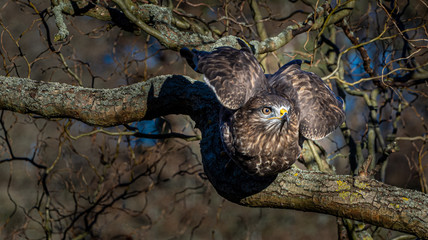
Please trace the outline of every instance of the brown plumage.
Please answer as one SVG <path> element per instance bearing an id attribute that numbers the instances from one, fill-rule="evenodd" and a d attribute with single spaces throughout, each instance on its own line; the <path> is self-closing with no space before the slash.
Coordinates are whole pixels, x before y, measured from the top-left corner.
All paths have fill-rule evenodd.
<path id="1" fill-rule="evenodd" d="M 341 124 L 344 120 L 345 116 L 342 106 L 343 102 L 327 87 L 317 75 L 300 69 L 301 61 L 293 61 L 280 68 L 275 74 L 265 75 L 261 67 L 252 53 L 248 45 L 242 41 L 238 40 L 241 46 L 240 50 L 229 47 L 220 47 L 211 52 L 204 52 L 185 48 L 180 51 L 181 54 L 196 71 L 204 74 L 204 80 L 214 91 L 218 99 L 223 106 L 220 118 L 220 129 L 223 143 L 226 151 L 234 162 L 248 173 L 263 176 L 270 176 L 286 170 L 296 161 L 300 154 L 301 148 L 299 139 L 302 137 L 315 140 L 325 137 Z"/>

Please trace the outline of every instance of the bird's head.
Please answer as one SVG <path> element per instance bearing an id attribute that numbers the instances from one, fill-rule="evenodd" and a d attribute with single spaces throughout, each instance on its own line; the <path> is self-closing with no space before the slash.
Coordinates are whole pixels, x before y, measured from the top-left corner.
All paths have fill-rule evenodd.
<path id="1" fill-rule="evenodd" d="M 246 111 L 248 115 L 248 121 L 253 122 L 259 127 L 263 127 L 265 131 L 274 132 L 278 133 L 287 128 L 287 125 L 289 120 L 289 116 L 291 109 L 291 104 L 289 100 L 281 96 L 277 95 L 271 95 L 267 94 L 263 95 L 254 97 L 247 102 L 246 106 L 242 107 L 247 110 Z"/>

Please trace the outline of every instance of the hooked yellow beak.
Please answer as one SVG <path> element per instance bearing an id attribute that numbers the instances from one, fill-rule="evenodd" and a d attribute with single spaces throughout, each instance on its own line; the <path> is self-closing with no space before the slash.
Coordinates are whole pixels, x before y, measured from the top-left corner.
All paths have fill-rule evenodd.
<path id="1" fill-rule="evenodd" d="M 280 112 L 280 116 L 278 117 L 273 117 L 269 118 L 269 120 L 276 119 L 281 119 L 285 116 L 287 116 L 285 115 L 289 112 L 284 108 L 281 108 Z"/>
<path id="2" fill-rule="evenodd" d="M 282 118 L 284 115 L 285 114 L 289 112 L 285 109 L 283 107 L 280 111 L 280 117 Z"/>

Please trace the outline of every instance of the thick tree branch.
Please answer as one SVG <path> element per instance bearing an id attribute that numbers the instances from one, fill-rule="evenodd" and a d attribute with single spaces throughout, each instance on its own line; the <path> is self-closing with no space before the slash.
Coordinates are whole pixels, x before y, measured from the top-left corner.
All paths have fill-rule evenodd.
<path id="1" fill-rule="evenodd" d="M 24 114 L 30 113 L 40 115 L 46 118 L 71 118 L 79 120 L 88 124 L 102 126 L 113 126 L 141 120 L 147 115 L 151 116 L 155 113 L 158 117 L 163 114 L 174 113 L 182 113 L 191 115 L 196 109 L 176 108 L 176 102 L 191 101 L 198 102 L 206 96 L 206 92 L 200 90 L 200 88 L 207 88 L 204 84 L 183 76 L 164 75 L 150 79 L 149 81 L 112 89 L 98 89 L 86 88 L 54 82 L 40 82 L 24 78 L 6 77 L 0 76 L 0 90 L 1 94 L 0 103 L 0 108 Z M 163 104 L 156 109 L 147 104 L 149 100 L 155 102 L 161 91 L 164 94 L 168 94 L 169 103 L 164 100 Z M 175 89 L 174 84 L 178 84 Z M 172 98 L 174 94 L 177 98 Z"/>
<path id="2" fill-rule="evenodd" d="M 384 184 L 372 179 L 348 176 L 343 176 L 329 175 L 319 172 L 311 172 L 303 171 L 295 168 L 289 170 L 282 174 L 268 187 L 259 193 L 240 200 L 239 203 L 248 206 L 255 206 L 281 208 L 298 208 L 299 210 L 320 212 L 361 221 L 395 230 L 412 233 L 422 238 L 428 238 L 428 198 L 426 194 L 410 190 L 402 189 Z"/>
<path id="3" fill-rule="evenodd" d="M 140 83 L 112 89 L 92 89 L 57 83 L 39 82 L 23 78 L 0 77 L 0 108 L 22 113 L 33 113 L 48 118 L 64 117 L 77 119 L 86 123 L 103 126 L 113 126 L 140 120 L 144 118 L 149 119 L 172 113 L 190 115 L 202 131 L 201 149 L 205 173 L 220 195 L 229 200 L 246 206 L 286 208 L 324 213 L 359 220 L 379 226 L 414 234 L 422 238 L 428 238 L 428 196 L 420 192 L 393 187 L 374 180 L 333 175 L 296 169 L 291 169 L 273 178 L 262 178 L 248 175 L 233 163 L 222 150 L 218 128 L 219 104 L 210 89 L 203 83 L 178 75 L 156 77 Z"/>

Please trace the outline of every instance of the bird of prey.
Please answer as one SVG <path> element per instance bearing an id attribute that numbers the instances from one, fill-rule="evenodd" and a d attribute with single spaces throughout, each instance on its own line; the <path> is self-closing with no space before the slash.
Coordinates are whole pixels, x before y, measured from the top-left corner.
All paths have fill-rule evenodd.
<path id="1" fill-rule="evenodd" d="M 204 80 L 212 89 L 223 107 L 220 115 L 220 131 L 224 148 L 232 160 L 240 167 L 251 175 L 266 176 L 273 176 L 288 169 L 300 155 L 303 139 L 317 140 L 325 137 L 337 128 L 346 119 L 341 98 L 336 96 L 324 82 L 316 74 L 301 70 L 301 60 L 294 60 L 284 65 L 275 74 L 265 75 L 262 68 L 253 54 L 248 44 L 239 39 L 240 50 L 230 47 L 219 47 L 211 52 L 192 50 L 184 48 L 179 51 L 181 55 L 195 71 L 204 74 Z"/>

